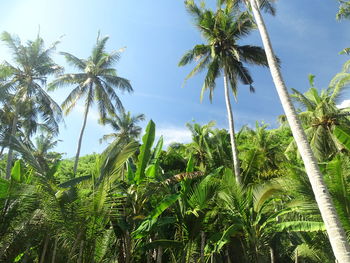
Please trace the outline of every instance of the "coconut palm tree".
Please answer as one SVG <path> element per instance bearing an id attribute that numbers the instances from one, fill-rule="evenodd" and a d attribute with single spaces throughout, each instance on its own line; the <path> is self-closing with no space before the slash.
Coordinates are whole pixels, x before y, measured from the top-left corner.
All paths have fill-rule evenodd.
<path id="1" fill-rule="evenodd" d="M 6 173 L 6 177 L 9 178 L 12 164 L 12 159 L 13 151 L 11 145 L 11 138 L 15 135 L 17 123 L 19 118 L 23 112 L 30 113 L 30 119 L 36 121 L 41 118 L 54 134 L 58 134 L 58 123 L 61 119 L 61 109 L 52 98 L 48 95 L 44 89 L 48 75 L 49 76 L 57 73 L 62 69 L 52 60 L 51 55 L 55 48 L 58 42 L 53 43 L 49 48 L 45 48 L 43 39 L 38 35 L 34 41 L 28 41 L 25 45 L 21 43 L 20 39 L 16 36 L 12 36 L 7 32 L 1 33 L 1 39 L 8 47 L 12 51 L 13 59 L 13 64 L 6 61 L 2 64 L 0 68 L 2 80 L 2 88 L 14 92 L 8 98 L 6 103 L 14 105 L 14 117 L 12 121 L 11 134 L 9 138 L 9 148 Z M 37 131 L 34 128 L 32 132 Z"/>
<path id="2" fill-rule="evenodd" d="M 281 143 L 276 134 L 277 130 L 271 130 L 267 129 L 268 125 L 266 124 L 256 122 L 255 130 L 245 127 L 241 132 L 239 139 L 241 141 L 240 148 L 240 155 L 242 159 L 242 175 L 244 184 L 248 185 L 251 183 L 262 183 L 268 179 L 274 178 L 283 175 L 283 165 L 286 160 L 282 150 Z"/>
<path id="3" fill-rule="evenodd" d="M 188 149 L 190 153 L 194 156 L 201 171 L 205 171 L 209 166 L 211 162 L 212 156 L 212 149 L 210 149 L 210 136 L 212 132 L 212 128 L 216 125 L 214 121 L 210 121 L 209 123 L 201 126 L 200 124 L 196 123 L 190 124 L 192 123 L 187 123 L 186 126 L 191 132 L 192 139 L 192 143 L 188 145 Z"/>
<path id="4" fill-rule="evenodd" d="M 314 84 L 314 75 L 310 75 L 309 80 L 311 87 L 308 91 L 303 94 L 297 90 L 293 89 L 292 97 L 301 107 L 302 112 L 299 113 L 300 118 L 303 125 L 311 147 L 316 157 L 320 162 L 330 160 L 337 152 L 345 150 L 344 148 L 338 139 L 335 132 L 337 130 L 347 131 L 350 127 L 349 115 L 350 107 L 339 108 L 337 105 L 340 103 L 342 92 L 343 94 L 345 86 L 333 85 L 339 82 L 332 81 L 327 89 L 322 90 L 319 93 Z M 286 150 L 288 151 L 294 148 L 295 143 L 293 140 Z"/>
<path id="5" fill-rule="evenodd" d="M 282 247 L 280 240 L 282 233 L 305 232 L 311 232 L 324 230 L 324 224 L 317 218 L 310 218 L 307 220 L 300 212 L 298 206 L 290 202 L 287 206 L 285 202 L 279 204 L 275 202 L 281 198 L 285 197 L 286 193 L 281 184 L 276 181 L 268 181 L 262 184 L 242 187 L 232 180 L 229 176 L 225 175 L 222 179 L 222 187 L 218 194 L 219 199 L 218 202 L 227 223 L 230 227 L 222 232 L 222 241 L 229 242 L 231 238 L 235 238 L 237 246 L 242 250 L 240 256 L 243 260 L 239 262 L 280 262 L 278 259 L 277 249 Z M 291 242 L 288 246 L 292 246 Z"/>
<path id="6" fill-rule="evenodd" d="M 116 70 L 112 67 L 120 59 L 120 52 L 116 51 L 109 53 L 105 51 L 106 42 L 110 38 L 106 36 L 102 38 L 98 35 L 96 43 L 92 50 L 92 54 L 86 59 L 80 59 L 69 53 L 61 52 L 69 64 L 79 70 L 79 73 L 67 73 L 60 76 L 50 84 L 50 89 L 52 90 L 62 86 L 71 85 L 76 85 L 62 104 L 62 107 L 66 114 L 69 114 L 76 104 L 79 99 L 85 98 L 85 109 L 82 128 L 79 137 L 77 151 L 73 171 L 75 175 L 76 172 L 82 143 L 82 139 L 86 124 L 89 111 L 95 101 L 97 102 L 98 109 L 101 119 L 106 118 L 107 113 L 111 114 L 115 113 L 116 109 L 123 109 L 122 103 L 116 92 L 115 88 L 122 91 L 133 92 L 130 82 L 126 79 L 118 76 Z"/>
<path id="7" fill-rule="evenodd" d="M 332 200 L 322 176 L 315 157 L 308 142 L 307 137 L 302 127 L 297 114 L 293 105 L 283 78 L 274 52 L 272 46 L 269 35 L 260 11 L 262 4 L 273 1 L 259 0 L 229 0 L 228 2 L 232 5 L 237 5 L 240 3 L 246 4 L 249 9 L 251 9 L 261 36 L 272 77 L 286 116 L 292 131 L 293 136 L 296 142 L 301 156 L 304 162 L 305 168 L 314 192 L 321 214 L 326 226 L 327 231 L 336 259 L 341 263 L 350 262 L 350 247 L 343 229 L 333 204 Z"/>
<path id="8" fill-rule="evenodd" d="M 126 112 L 121 108 L 120 115 L 114 114 L 110 117 L 105 118 L 100 120 L 101 124 L 110 126 L 115 132 L 108 134 L 104 135 L 100 140 L 100 142 L 109 140 L 110 139 L 115 139 L 119 138 L 128 142 L 133 139 L 137 139 L 142 131 L 142 128 L 136 125 L 139 122 L 145 120 L 145 114 L 140 114 L 133 116 L 131 115 L 130 111 Z"/>
<path id="9" fill-rule="evenodd" d="M 253 80 L 245 64 L 251 64 L 267 66 L 267 61 L 262 48 L 255 46 L 246 45 L 240 46 L 237 41 L 249 34 L 255 26 L 248 13 L 236 13 L 231 7 L 219 8 L 215 12 L 208 9 L 200 8 L 192 1 L 186 1 L 186 7 L 189 12 L 194 18 L 196 25 L 207 43 L 198 45 L 186 53 L 179 62 L 179 66 L 184 66 L 194 61 L 197 61 L 197 65 L 189 74 L 186 79 L 205 69 L 207 70 L 206 76 L 202 90 L 201 99 L 205 90 L 209 90 L 209 98 L 212 99 L 217 79 L 222 73 L 223 75 L 226 106 L 228 115 L 230 137 L 232 149 L 232 155 L 236 179 L 240 182 L 240 167 L 234 129 L 234 124 L 229 92 L 230 88 L 236 97 L 238 81 L 250 87 L 250 91 L 254 91 L 253 85 Z"/>

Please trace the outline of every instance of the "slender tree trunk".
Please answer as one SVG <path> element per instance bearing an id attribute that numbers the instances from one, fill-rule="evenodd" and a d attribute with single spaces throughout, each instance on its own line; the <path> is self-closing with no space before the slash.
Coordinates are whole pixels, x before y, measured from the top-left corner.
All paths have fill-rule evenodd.
<path id="1" fill-rule="evenodd" d="M 270 248 L 270 259 L 271 261 L 269 262 L 274 263 L 276 262 L 275 259 L 275 255 L 274 250 L 272 246 L 270 246 L 269 250 Z"/>
<path id="2" fill-rule="evenodd" d="M 228 246 L 225 250 L 225 258 L 226 256 L 225 262 L 230 263 L 231 263 L 230 252 L 229 254 L 229 250 Z"/>
<path id="3" fill-rule="evenodd" d="M 298 248 L 296 248 L 295 253 L 295 263 L 298 263 Z"/>
<path id="4" fill-rule="evenodd" d="M 162 247 L 158 246 L 157 253 L 157 261 L 155 262 L 159 263 L 162 263 L 163 249 Z"/>
<path id="5" fill-rule="evenodd" d="M 40 263 L 44 263 L 45 261 L 45 257 L 49 241 L 49 235 L 47 234 L 45 238 L 43 250 L 41 256 Z"/>
<path id="6" fill-rule="evenodd" d="M 272 77 L 280 99 L 295 140 L 304 163 L 306 172 L 308 176 L 327 231 L 332 248 L 335 256 L 340 263 L 350 263 L 350 247 L 343 229 L 333 204 L 331 197 L 325 184 L 317 163 L 297 115 L 285 85 L 278 65 L 272 47 L 264 22 L 259 10 L 257 2 L 254 0 L 249 0 L 263 43 Z"/>
<path id="7" fill-rule="evenodd" d="M 201 241 L 200 256 L 200 263 L 204 263 L 205 262 L 204 257 L 204 252 L 206 239 L 205 232 L 203 231 L 199 232 L 201 233 Z"/>
<path id="8" fill-rule="evenodd" d="M 9 150 L 7 159 L 6 174 L 6 179 L 10 179 L 11 175 L 11 171 L 13 158 L 13 150 L 11 146 L 12 141 L 12 137 L 15 136 L 16 132 L 16 128 L 18 120 L 18 106 L 16 106 L 14 118 L 12 123 L 11 134 L 9 138 Z"/>
<path id="9" fill-rule="evenodd" d="M 55 239 L 53 251 L 51 263 L 55 263 L 56 253 L 57 252 L 58 238 L 56 237 Z"/>
<path id="10" fill-rule="evenodd" d="M 225 71 L 224 76 L 224 82 L 225 98 L 227 111 L 229 124 L 229 131 L 231 143 L 232 153 L 232 154 L 235 176 L 237 183 L 241 184 L 240 167 L 240 163 L 238 157 L 238 153 L 235 135 L 234 129 L 234 125 L 232 109 L 230 101 L 229 90 L 227 76 Z"/>
<path id="11" fill-rule="evenodd" d="M 80 153 L 82 141 L 84 131 L 86 126 L 87 118 L 89 110 L 89 105 L 87 105 L 85 110 L 83 124 L 80 134 L 78 142 L 78 146 L 73 170 L 74 176 L 76 175 L 76 171 L 78 166 L 78 164 Z"/>
<path id="12" fill-rule="evenodd" d="M 82 263 L 83 257 L 84 244 L 84 240 L 81 240 L 80 244 L 79 255 L 77 263 Z"/>
<path id="13" fill-rule="evenodd" d="M 146 261 L 147 263 L 151 263 L 152 259 L 152 251 L 154 250 L 150 249 L 147 251 L 147 256 Z M 151 237 L 148 242 L 149 243 L 153 242 L 152 241 Z"/>
<path id="14" fill-rule="evenodd" d="M 130 263 L 131 261 L 131 239 L 129 231 L 126 231 L 125 236 L 125 261 L 126 263 Z"/>

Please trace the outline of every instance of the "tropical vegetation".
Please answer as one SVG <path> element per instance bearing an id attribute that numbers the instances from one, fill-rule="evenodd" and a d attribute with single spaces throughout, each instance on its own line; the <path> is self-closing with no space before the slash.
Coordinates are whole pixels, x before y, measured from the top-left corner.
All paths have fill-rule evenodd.
<path id="1" fill-rule="evenodd" d="M 179 66 L 198 63 L 185 80 L 205 70 L 202 96 L 207 89 L 211 99 L 219 77 L 223 76 L 223 85 L 230 126 L 228 130 L 216 128 L 215 120 L 205 124 L 194 122 L 185 124 L 192 135 L 190 143 L 174 143 L 165 147 L 163 137 L 156 137 L 156 124 L 151 120 L 142 128 L 141 122 L 145 120 L 144 114 L 135 115 L 125 110 L 118 93 L 134 91 L 129 80 L 118 75 L 114 65 L 120 59 L 121 51 L 106 52 L 107 37 L 99 35 L 88 59 L 81 59 L 67 52 L 61 52 L 70 67 L 77 69 L 77 73 L 69 73 L 52 58 L 58 41 L 46 48 L 40 35 L 33 41 L 22 43 L 19 37 L 3 31 L 1 39 L 11 51 L 12 59 L 0 64 L 0 262 L 102 263 L 163 262 L 183 263 L 260 262 L 350 262 L 350 107 L 339 107 L 342 96 L 350 85 L 349 60 L 324 90 L 316 87 L 314 74 L 309 76 L 310 87 L 305 93 L 293 88 L 291 96 L 285 87 L 279 67 L 279 60 L 274 54 L 260 11 L 276 13 L 272 1 L 219 0 L 215 10 L 188 0 L 185 5 L 206 43 L 197 45 L 180 59 Z M 266 123 L 257 121 L 255 127 L 243 126 L 235 131 L 231 106 L 230 89 L 236 98 L 239 84 L 247 85 L 253 90 L 253 80 L 247 65 L 269 66 L 286 113 L 280 116 L 280 126 L 272 128 Z M 67 160 L 62 153 L 55 152 L 63 112 L 69 114 L 80 99 L 84 99 L 84 116 L 75 157 Z M 112 132 L 103 136 L 100 141 L 108 144 L 103 152 L 79 156 L 89 111 L 94 103 L 98 107 L 99 124 L 112 128 Z M 264 48 L 251 45 L 241 45 L 240 41 L 257 27 L 261 32 Z M 60 106 L 50 96 L 50 92 L 64 86 L 73 87 L 72 91 Z M 340 1 L 339 18 L 349 18 L 348 1 Z"/>

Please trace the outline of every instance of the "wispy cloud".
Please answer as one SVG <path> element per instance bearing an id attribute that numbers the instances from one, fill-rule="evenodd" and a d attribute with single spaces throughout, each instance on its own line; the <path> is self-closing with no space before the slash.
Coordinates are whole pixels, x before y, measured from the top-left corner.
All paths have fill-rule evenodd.
<path id="1" fill-rule="evenodd" d="M 95 108 L 91 107 L 93 108 L 90 107 L 88 114 L 88 121 L 97 121 L 100 117 L 98 112 Z M 83 118 L 85 111 L 85 106 L 81 104 L 77 104 L 73 110 L 72 109 L 72 114 L 81 116 L 81 118 Z"/>
<path id="2" fill-rule="evenodd" d="M 346 100 L 343 100 L 340 104 L 336 105 L 339 109 L 341 109 L 345 108 L 350 107 L 350 99 Z"/>
<path id="3" fill-rule="evenodd" d="M 167 148 L 170 144 L 175 142 L 180 143 L 189 143 L 191 140 L 191 133 L 187 128 L 183 127 L 182 127 L 168 126 L 170 127 L 165 127 L 157 129 L 156 134 L 158 139 L 161 136 L 163 136 L 164 142 L 164 148 Z"/>

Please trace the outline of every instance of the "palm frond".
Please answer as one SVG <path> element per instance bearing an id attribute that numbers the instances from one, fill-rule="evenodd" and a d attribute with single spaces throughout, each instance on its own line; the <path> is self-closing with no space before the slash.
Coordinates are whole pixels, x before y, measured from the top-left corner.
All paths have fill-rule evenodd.
<path id="1" fill-rule="evenodd" d="M 220 75 L 220 62 L 218 58 L 216 58 L 208 65 L 208 69 L 203 86 L 200 98 L 202 102 L 204 92 L 209 89 L 209 98 L 211 102 L 213 97 L 213 92 L 215 88 L 215 81 Z"/>
<path id="2" fill-rule="evenodd" d="M 64 56 L 66 60 L 69 65 L 74 67 L 80 70 L 84 71 L 86 67 L 86 61 L 83 60 L 78 58 L 75 56 L 67 52 L 60 52 L 60 54 Z"/>

